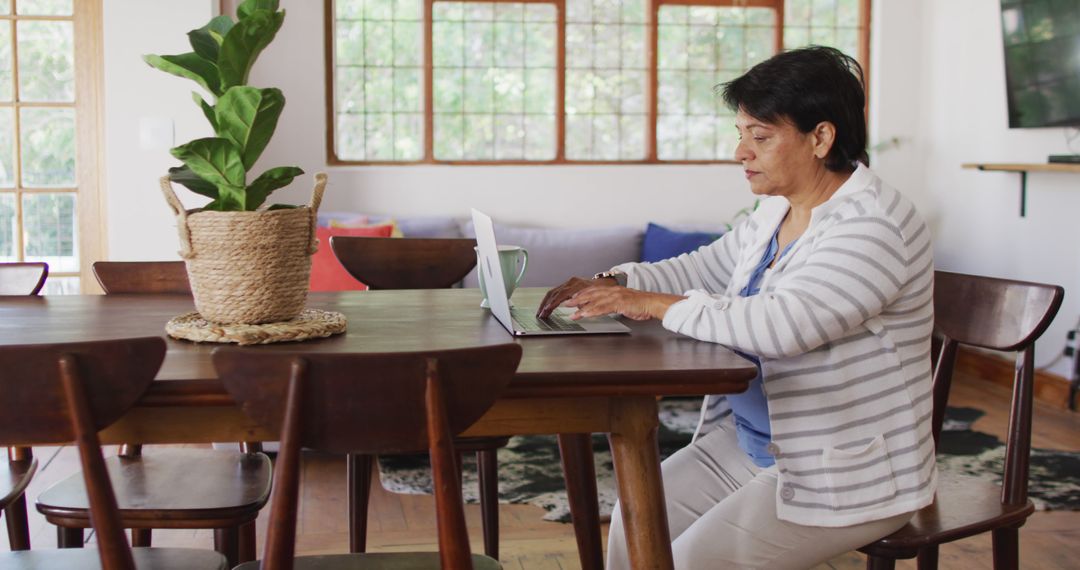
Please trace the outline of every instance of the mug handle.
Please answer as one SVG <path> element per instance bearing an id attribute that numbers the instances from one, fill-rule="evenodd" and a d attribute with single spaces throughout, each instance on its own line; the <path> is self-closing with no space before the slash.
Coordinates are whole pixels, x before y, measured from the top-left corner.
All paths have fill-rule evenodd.
<path id="1" fill-rule="evenodd" d="M 527 264 L 528 260 L 528 253 L 525 248 L 521 248 L 520 252 L 521 251 L 523 258 L 519 272 L 515 279 L 515 288 L 519 285 L 526 271 Z"/>

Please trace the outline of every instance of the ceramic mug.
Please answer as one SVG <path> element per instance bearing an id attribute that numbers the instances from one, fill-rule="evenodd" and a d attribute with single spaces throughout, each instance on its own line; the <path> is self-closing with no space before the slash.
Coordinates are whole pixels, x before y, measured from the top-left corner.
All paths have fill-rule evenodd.
<path id="1" fill-rule="evenodd" d="M 500 264 L 505 286 L 507 299 L 509 299 L 525 274 L 528 258 L 527 250 L 521 246 L 511 245 L 498 245 L 498 251 Z M 489 308 L 483 271 L 479 271 L 479 264 L 483 262 L 480 257 L 478 248 L 473 248 L 477 250 L 478 262 L 478 273 L 479 285 L 484 298 L 481 304 L 482 308 Z"/>

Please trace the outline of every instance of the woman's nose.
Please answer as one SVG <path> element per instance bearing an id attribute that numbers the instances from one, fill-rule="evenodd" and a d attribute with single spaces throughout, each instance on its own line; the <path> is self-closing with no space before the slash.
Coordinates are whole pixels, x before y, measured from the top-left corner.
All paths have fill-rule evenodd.
<path id="1" fill-rule="evenodd" d="M 737 145 L 735 149 L 735 153 L 734 157 L 736 161 L 741 162 L 752 159 L 753 158 L 753 154 L 747 147 L 744 141 L 740 140 Z"/>

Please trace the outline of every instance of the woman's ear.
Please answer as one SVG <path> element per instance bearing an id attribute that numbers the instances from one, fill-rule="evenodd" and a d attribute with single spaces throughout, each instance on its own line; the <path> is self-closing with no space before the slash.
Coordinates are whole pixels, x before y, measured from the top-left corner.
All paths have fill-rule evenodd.
<path id="1" fill-rule="evenodd" d="M 836 139 L 836 129 L 834 124 L 828 121 L 824 121 L 817 124 L 811 133 L 815 158 L 824 159 L 829 153 Z"/>

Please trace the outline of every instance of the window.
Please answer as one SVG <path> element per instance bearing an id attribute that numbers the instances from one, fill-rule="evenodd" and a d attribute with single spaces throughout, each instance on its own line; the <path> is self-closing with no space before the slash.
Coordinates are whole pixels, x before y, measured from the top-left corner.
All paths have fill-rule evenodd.
<path id="1" fill-rule="evenodd" d="M 92 27 L 100 22 L 100 0 L 79 0 L 77 8 L 73 0 L 0 0 L 0 261 L 45 261 L 51 267 L 45 293 L 79 293 L 86 268 L 99 254 L 99 233 L 79 220 L 99 220 L 96 191 L 97 157 L 79 151 L 96 146 L 88 141 L 96 131 L 96 116 L 92 111 L 95 62 L 89 60 L 90 42 L 98 41 L 100 33 Z"/>
<path id="2" fill-rule="evenodd" d="M 870 0 L 327 0 L 327 47 L 332 65 L 328 95 L 330 122 L 328 148 L 331 164 L 492 163 L 647 163 L 731 161 L 736 142 L 732 113 L 724 107 L 714 88 L 781 50 L 814 44 L 835 46 L 867 66 Z"/>

